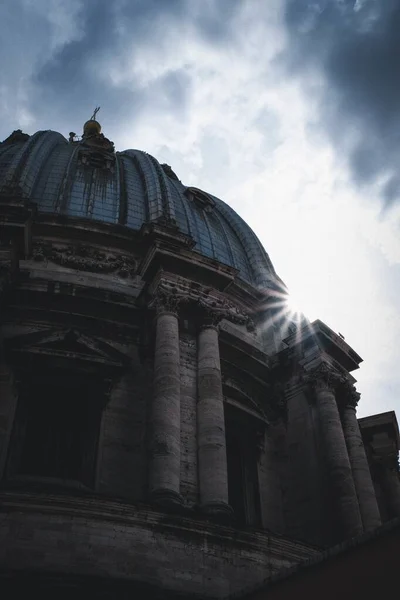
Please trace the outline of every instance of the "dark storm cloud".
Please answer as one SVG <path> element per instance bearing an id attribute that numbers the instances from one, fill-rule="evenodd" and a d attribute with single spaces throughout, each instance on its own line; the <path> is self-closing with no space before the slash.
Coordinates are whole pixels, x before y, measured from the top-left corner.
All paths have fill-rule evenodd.
<path id="1" fill-rule="evenodd" d="M 313 69 L 319 70 L 326 76 L 320 106 L 320 118 L 339 152 L 343 153 L 350 167 L 354 179 L 358 184 L 367 185 L 376 182 L 382 184 L 382 195 L 387 206 L 400 199 L 400 179 L 398 175 L 400 162 L 400 0 L 286 0 L 285 23 L 289 33 L 289 43 L 284 59 L 291 72 L 305 75 Z"/>
<path id="2" fill-rule="evenodd" d="M 9 96 L 21 92 L 21 80 L 29 94 L 28 105 L 38 127 L 57 127 L 57 122 L 70 123 L 67 127 L 74 128 L 74 123 L 81 123 L 88 118 L 88 111 L 98 104 L 102 105 L 102 114 L 107 114 L 108 122 L 137 118 L 145 112 L 161 111 L 182 117 L 190 94 L 190 74 L 184 66 L 175 70 L 161 69 L 162 74 L 145 85 L 133 81 L 130 73 L 126 81 L 113 82 L 107 70 L 112 63 L 123 71 L 133 59 L 140 60 L 143 49 L 160 47 L 160 66 L 166 61 L 162 41 L 167 36 L 172 36 L 174 44 L 178 47 L 194 33 L 207 44 L 229 43 L 232 22 L 240 4 L 229 0 L 192 0 L 101 0 L 82 0 L 75 15 L 75 26 L 69 37 L 55 50 L 50 51 L 51 25 L 45 20 L 45 10 L 37 11 L 37 7 L 56 4 L 55 0 L 37 0 L 36 5 L 22 0 L 16 0 L 11 9 L 2 9 L 9 22 L 9 38 L 2 43 L 8 60 L 3 61 L 3 79 L 6 85 L 17 74 Z"/>
<path id="3" fill-rule="evenodd" d="M 68 43 L 48 61 L 44 64 L 34 79 L 42 104 L 54 104 L 79 121 L 87 117 L 88 105 L 102 104 L 103 112 L 118 114 L 120 120 L 131 115 L 138 117 L 144 110 L 156 105 L 155 99 L 162 101 L 163 108 L 173 112 L 179 109 L 185 101 L 185 96 L 189 87 L 187 76 L 184 72 L 175 72 L 163 77 L 145 89 L 132 82 L 113 85 L 105 71 L 108 60 L 126 60 L 127 53 L 139 52 L 144 43 L 148 44 L 150 39 L 156 43 L 155 26 L 162 18 L 165 29 L 185 19 L 184 0 L 135 0 L 131 2 L 110 2 L 106 0 L 83 2 L 78 15 L 79 26 L 82 31 L 81 37 Z M 40 110 L 36 104 L 36 111 Z"/>

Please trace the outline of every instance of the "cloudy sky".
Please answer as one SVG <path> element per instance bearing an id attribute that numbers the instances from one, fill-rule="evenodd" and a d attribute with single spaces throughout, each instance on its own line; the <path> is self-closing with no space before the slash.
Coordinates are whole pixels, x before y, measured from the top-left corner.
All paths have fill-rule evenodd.
<path id="1" fill-rule="evenodd" d="M 400 313 L 399 309 L 400 279 L 400 0 L 112 0 L 4 0 L 0 5 L 0 140 L 19 127 L 30 134 L 39 129 L 55 129 L 67 136 L 70 131 L 78 132 L 97 104 L 102 107 L 98 117 L 105 133 L 119 149 L 139 148 L 170 164 L 185 184 L 198 186 L 223 198 L 250 224 L 265 246 L 280 276 L 287 284 L 297 304 L 310 319 L 320 318 L 341 334 L 365 360 L 356 375 L 362 396 L 359 415 L 394 409 L 400 414 Z"/>

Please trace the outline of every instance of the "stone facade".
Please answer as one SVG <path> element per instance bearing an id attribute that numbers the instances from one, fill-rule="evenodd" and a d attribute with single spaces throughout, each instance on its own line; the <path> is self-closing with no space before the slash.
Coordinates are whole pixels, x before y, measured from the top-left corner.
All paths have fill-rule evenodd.
<path id="1" fill-rule="evenodd" d="M 400 513 L 400 487 L 397 464 L 398 435 L 395 417 L 359 427 L 355 412 L 358 398 L 352 374 L 362 360 L 342 339 L 321 322 L 279 325 L 275 299 L 286 291 L 254 241 L 247 246 L 248 260 L 264 260 L 269 286 L 246 282 L 239 270 L 196 250 L 192 237 L 182 232 L 171 219 L 144 222 L 138 231 L 89 219 L 35 212 L 35 207 L 15 188 L 5 187 L 0 198 L 1 216 L 5 224 L 1 234 L 0 271 L 1 336 L 0 341 L 0 582 L 9 581 L 13 573 L 31 573 L 48 583 L 57 575 L 60 586 L 81 577 L 100 583 L 104 577 L 135 591 L 146 585 L 155 597 L 184 594 L 221 598 L 256 585 L 280 570 L 315 555 L 320 549 L 368 531 Z M 201 197 L 205 216 L 216 208 Z M 111 169 L 110 146 L 102 168 Z M 245 245 L 250 235 L 236 226 Z M 258 263 L 255 282 L 261 280 L 262 268 Z"/>

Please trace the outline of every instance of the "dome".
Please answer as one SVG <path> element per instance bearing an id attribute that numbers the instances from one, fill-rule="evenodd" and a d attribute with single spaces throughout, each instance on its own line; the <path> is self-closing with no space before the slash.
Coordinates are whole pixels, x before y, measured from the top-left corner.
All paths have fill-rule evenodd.
<path id="1" fill-rule="evenodd" d="M 91 120 L 85 124 L 83 138 L 76 142 L 75 134 L 71 133 L 69 141 L 59 133 L 52 131 L 40 131 L 31 136 L 17 130 L 0 145 L 0 194 L 17 194 L 35 203 L 39 212 L 100 221 L 109 224 L 117 224 L 139 231 L 144 223 L 162 221 L 175 224 L 181 232 L 190 236 L 195 242 L 194 250 L 238 270 L 241 279 L 259 288 L 270 286 L 276 276 L 271 261 L 257 237 L 245 222 L 223 201 L 198 189 L 184 186 L 168 165 L 162 165 L 153 157 L 142 151 L 132 149 L 115 153 L 113 143 L 105 138 L 97 121 Z"/>

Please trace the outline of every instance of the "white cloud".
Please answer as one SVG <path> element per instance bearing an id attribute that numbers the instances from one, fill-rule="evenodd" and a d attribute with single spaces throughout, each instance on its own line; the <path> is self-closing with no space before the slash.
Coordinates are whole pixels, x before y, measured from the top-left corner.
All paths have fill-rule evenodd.
<path id="1" fill-rule="evenodd" d="M 266 29 L 260 27 L 252 45 L 243 52 L 240 45 L 226 53 L 208 51 L 191 40 L 191 61 L 189 70 L 193 78 L 191 104 L 182 122 L 167 119 L 161 114 L 155 116 L 155 122 L 136 125 L 137 140 L 161 158 L 165 157 L 184 181 L 204 187 L 222 196 L 244 217 L 257 233 L 270 255 L 278 271 L 311 318 L 320 318 L 337 331 L 343 332 L 347 340 L 364 359 L 361 369 L 355 373 L 363 398 L 359 414 L 400 407 L 388 383 L 394 380 L 396 339 L 400 333 L 400 319 L 397 308 L 386 297 L 384 287 L 377 287 L 377 263 L 386 270 L 391 262 L 400 263 L 400 244 L 397 232 L 399 215 L 394 212 L 381 216 L 374 189 L 369 200 L 350 186 L 345 168 L 336 161 L 329 143 L 317 132 L 313 136 L 313 105 L 294 82 L 282 80 L 274 68 L 267 69 L 261 52 L 262 40 L 268 39 Z M 272 134 L 258 117 L 264 110 L 277 125 Z M 184 65 L 175 54 L 171 64 L 176 69 Z M 275 52 L 282 46 L 282 36 L 276 36 Z M 230 161 L 220 166 L 221 154 Z M 274 55 L 268 43 L 268 60 Z"/>

